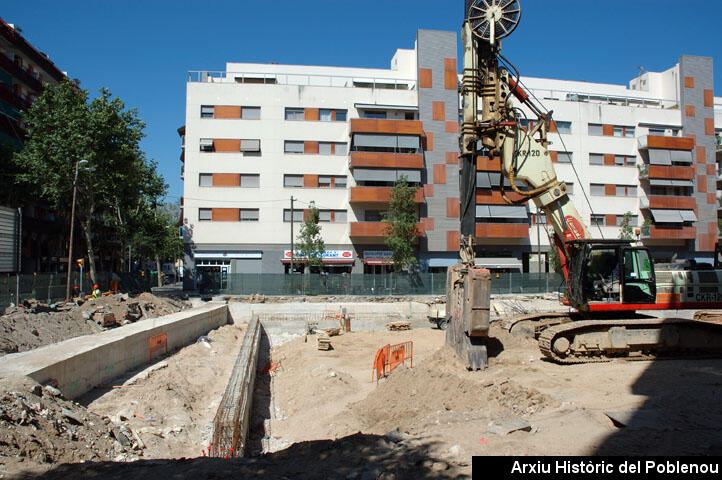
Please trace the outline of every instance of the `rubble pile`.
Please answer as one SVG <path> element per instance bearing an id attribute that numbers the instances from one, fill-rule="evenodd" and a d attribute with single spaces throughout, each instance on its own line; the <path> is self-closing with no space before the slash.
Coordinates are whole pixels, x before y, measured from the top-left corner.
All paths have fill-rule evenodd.
<path id="1" fill-rule="evenodd" d="M 0 463 L 3 470 L 42 471 L 51 468 L 53 464 L 88 461 L 133 461 L 142 456 L 144 445 L 138 434 L 124 425 L 115 425 L 109 418 L 96 415 L 77 403 L 64 399 L 61 391 L 51 385 L 42 386 L 27 377 L 14 377 L 0 380 Z"/>
<path id="2" fill-rule="evenodd" d="M 190 302 L 175 298 L 161 298 L 148 293 L 143 293 L 135 297 L 119 293 L 100 297 L 96 299 L 46 304 L 34 299 L 28 299 L 18 306 L 8 307 L 0 318 L 0 355 L 25 351 L 79 336 L 91 334 L 137 321 L 162 316 L 191 308 Z"/>

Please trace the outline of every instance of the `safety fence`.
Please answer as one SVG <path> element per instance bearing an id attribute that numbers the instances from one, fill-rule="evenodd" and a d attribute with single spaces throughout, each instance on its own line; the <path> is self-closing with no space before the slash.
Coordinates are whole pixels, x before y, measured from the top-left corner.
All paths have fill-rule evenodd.
<path id="1" fill-rule="evenodd" d="M 413 295 L 446 295 L 446 273 L 432 273 L 348 274 L 318 274 L 296 275 L 274 274 L 234 274 L 206 273 L 198 288 L 201 293 L 215 295 L 250 295 L 254 294 L 273 295 L 362 295 L 366 296 Z M 537 293 L 556 292 L 563 288 L 563 276 L 553 273 L 501 273 L 492 273 L 491 294 Z"/>
<path id="2" fill-rule="evenodd" d="M 52 303 L 64 300 L 66 292 L 67 273 L 36 273 L 34 274 L 0 274 L 0 314 L 8 305 L 17 303 L 17 297 L 21 301 L 32 298 L 42 302 Z M 120 291 L 134 294 L 151 291 L 151 287 L 157 286 L 157 276 L 143 272 L 125 272 L 121 273 L 105 272 L 97 272 L 96 281 L 101 291 L 115 290 L 114 286 Z M 93 282 L 87 272 L 83 272 L 82 281 L 79 272 L 72 272 L 71 277 L 71 296 L 80 293 L 91 294 Z"/>
<path id="3" fill-rule="evenodd" d="M 382 347 L 376 352 L 372 369 L 372 382 L 388 376 L 398 365 L 405 364 L 406 360 L 410 361 L 408 366 L 413 367 L 413 343 L 411 341 L 393 345 L 386 345 Z"/>

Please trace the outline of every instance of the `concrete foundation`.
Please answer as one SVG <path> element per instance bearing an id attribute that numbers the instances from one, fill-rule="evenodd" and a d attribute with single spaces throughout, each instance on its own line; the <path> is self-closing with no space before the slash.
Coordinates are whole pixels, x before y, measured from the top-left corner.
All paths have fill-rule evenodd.
<path id="1" fill-rule="evenodd" d="M 109 384 L 111 380 L 130 370 L 151 362 L 154 358 L 194 342 L 200 336 L 230 321 L 226 304 L 210 303 L 194 309 L 143 321 L 97 334 L 79 337 L 25 352 L 10 354 L 0 358 L 0 378 L 11 376 L 28 376 L 42 384 L 55 380 L 66 398 L 75 398 L 96 387 Z"/>

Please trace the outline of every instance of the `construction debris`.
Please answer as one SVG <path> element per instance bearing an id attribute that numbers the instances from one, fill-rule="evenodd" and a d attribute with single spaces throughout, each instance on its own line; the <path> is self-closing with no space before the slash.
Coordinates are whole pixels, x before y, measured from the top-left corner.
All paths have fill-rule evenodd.
<path id="1" fill-rule="evenodd" d="M 332 348 L 330 339 L 328 335 L 324 332 L 319 332 L 319 334 L 317 338 L 317 346 L 318 350 L 329 350 Z"/>
<path id="2" fill-rule="evenodd" d="M 700 321 L 714 323 L 722 323 L 722 310 L 702 310 L 694 313 L 693 319 Z"/>
<path id="3" fill-rule="evenodd" d="M 399 331 L 410 330 L 411 328 L 411 324 L 412 323 L 408 322 L 398 321 L 400 322 L 396 322 L 388 323 L 386 325 L 387 329 L 391 331 Z"/>

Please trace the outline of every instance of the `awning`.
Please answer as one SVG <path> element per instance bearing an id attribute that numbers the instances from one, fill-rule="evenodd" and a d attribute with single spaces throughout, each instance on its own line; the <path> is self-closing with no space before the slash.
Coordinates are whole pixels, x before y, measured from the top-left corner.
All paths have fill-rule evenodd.
<path id="1" fill-rule="evenodd" d="M 363 264 L 370 265 L 391 265 L 394 263 L 392 258 L 365 258 L 362 260 Z"/>
<path id="2" fill-rule="evenodd" d="M 341 258 L 336 259 L 322 258 L 322 264 L 350 264 L 354 263 L 354 258 L 348 259 L 339 259 Z M 304 258 L 298 258 L 293 260 L 294 264 L 304 264 L 308 262 L 308 260 Z M 291 259 L 284 258 L 280 261 L 285 264 L 292 262 Z"/>
<path id="3" fill-rule="evenodd" d="M 219 251 L 211 252 L 213 251 L 203 251 L 201 252 L 197 251 L 193 253 L 193 257 L 197 259 L 262 259 L 262 251 L 237 251 L 233 252 Z"/>
<path id="4" fill-rule="evenodd" d="M 671 150 L 670 152 L 671 162 L 693 163 L 693 157 L 691 151 L 679 150 Z"/>
<path id="5" fill-rule="evenodd" d="M 476 205 L 476 218 L 511 218 L 524 219 L 528 218 L 527 208 L 524 206 L 491 205 L 490 205 Z"/>
<path id="6" fill-rule="evenodd" d="M 671 165 L 671 158 L 669 150 L 649 149 L 649 163 L 652 165 Z"/>
<path id="7" fill-rule="evenodd" d="M 485 258 L 475 258 L 475 264 L 483 267 L 495 269 L 515 269 L 522 270 L 522 261 L 514 257 L 487 257 Z"/>
<path id="8" fill-rule="evenodd" d="M 697 218 L 695 212 L 691 210 L 680 210 L 680 214 L 682 218 L 685 222 L 696 222 Z"/>
<path id="9" fill-rule="evenodd" d="M 690 187 L 694 187 L 693 181 L 689 180 L 683 180 L 661 179 L 654 178 L 649 180 L 650 184 L 654 186 L 673 186 Z"/>
<path id="10" fill-rule="evenodd" d="M 421 170 L 407 170 L 385 169 L 353 168 L 353 176 L 356 181 L 373 181 L 394 182 L 399 179 L 402 175 L 406 177 L 408 182 L 415 183 L 421 183 Z"/>
<path id="11" fill-rule="evenodd" d="M 652 209 L 651 211 L 653 218 L 654 216 L 655 223 L 683 223 L 684 221 L 681 215 L 679 210 L 666 210 Z"/>
<path id="12" fill-rule="evenodd" d="M 358 109 L 390 110 L 411 111 L 418 111 L 418 106 L 408 105 L 379 105 L 375 104 L 355 103 L 354 106 Z"/>
<path id="13" fill-rule="evenodd" d="M 449 258 L 437 257 L 435 258 L 430 258 L 428 261 L 428 267 L 449 267 L 459 263 L 459 258 Z"/>

